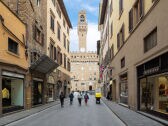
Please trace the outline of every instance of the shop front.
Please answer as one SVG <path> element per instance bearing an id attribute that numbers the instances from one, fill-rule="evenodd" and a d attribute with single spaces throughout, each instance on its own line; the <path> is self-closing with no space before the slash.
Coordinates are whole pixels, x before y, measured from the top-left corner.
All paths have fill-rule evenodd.
<path id="1" fill-rule="evenodd" d="M 54 69 L 55 69 L 60 65 L 51 59 L 46 55 L 42 55 L 39 59 L 32 64 L 31 65 L 29 69 L 31 74 L 30 76 L 31 76 L 29 81 L 32 82 L 31 85 L 31 92 L 32 92 L 31 96 L 30 96 L 32 100 L 31 99 L 31 104 L 32 106 L 41 105 L 47 103 L 49 101 L 53 101 L 54 97 L 54 86 L 49 84 L 51 83 L 49 82 L 48 84 L 48 75 L 50 75 Z"/>
<path id="2" fill-rule="evenodd" d="M 55 96 L 56 88 L 55 90 L 56 86 L 54 78 L 54 76 L 51 76 L 51 74 L 48 78 L 47 91 L 47 102 L 51 102 L 54 101 L 55 97 Z"/>
<path id="3" fill-rule="evenodd" d="M 2 71 L 2 111 L 3 115 L 5 113 L 16 111 L 22 109 L 24 109 L 24 77 L 25 79 L 24 75 L 12 72 L 4 71 Z"/>
<path id="4" fill-rule="evenodd" d="M 116 101 L 116 80 L 112 80 L 112 100 L 115 101 Z"/>
<path id="5" fill-rule="evenodd" d="M 128 82 L 127 73 L 124 74 L 123 73 L 120 77 L 120 103 L 127 105 L 128 105 L 128 84 L 127 80 Z"/>
<path id="6" fill-rule="evenodd" d="M 48 84 L 47 88 L 47 92 L 48 102 L 50 102 L 54 101 L 54 84 Z"/>
<path id="7" fill-rule="evenodd" d="M 63 85 L 62 82 L 63 81 L 58 80 L 56 86 L 56 97 L 59 98 L 59 95 L 62 90 Z"/>
<path id="8" fill-rule="evenodd" d="M 42 104 L 43 94 L 44 90 L 43 92 L 44 87 L 43 84 L 44 84 L 42 79 L 40 79 L 34 78 L 33 83 L 33 106 L 36 105 Z"/>
<path id="9" fill-rule="evenodd" d="M 157 114 L 156 115 L 164 118 L 168 117 L 168 53 L 166 53 L 162 55 L 145 63 L 138 67 L 137 66 L 138 84 L 138 108 L 139 110 L 153 114 Z"/>

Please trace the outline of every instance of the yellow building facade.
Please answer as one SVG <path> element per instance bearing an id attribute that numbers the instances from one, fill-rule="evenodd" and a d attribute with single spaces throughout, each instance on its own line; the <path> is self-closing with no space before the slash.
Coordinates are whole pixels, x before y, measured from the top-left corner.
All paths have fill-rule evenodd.
<path id="1" fill-rule="evenodd" d="M 28 68 L 28 64 L 26 54 L 25 56 L 26 48 L 25 50 L 26 34 L 26 27 L 24 23 L 2 2 L 0 0 L 0 52 L 0 91 L 2 91 L 1 95 L 0 96 L 0 114 L 10 112 L 10 110 L 13 110 L 22 109 L 25 107 L 25 103 L 24 98 L 25 100 L 24 92 L 26 72 Z M 13 23 L 10 22 L 12 21 Z"/>

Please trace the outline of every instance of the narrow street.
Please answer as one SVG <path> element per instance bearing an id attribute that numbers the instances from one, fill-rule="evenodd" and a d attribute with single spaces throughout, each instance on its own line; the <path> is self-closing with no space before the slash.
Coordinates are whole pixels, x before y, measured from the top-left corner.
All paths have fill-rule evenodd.
<path id="1" fill-rule="evenodd" d="M 114 115 L 104 103 L 98 104 L 96 106 L 95 101 L 95 100 L 93 96 L 90 96 L 89 102 L 87 106 L 84 105 L 84 102 L 81 107 L 78 104 L 76 97 L 72 106 L 69 105 L 69 101 L 65 102 L 65 104 L 64 108 L 61 108 L 60 105 L 56 106 L 55 106 L 37 114 L 35 114 L 33 115 L 18 121 L 10 124 L 7 126 L 124 126 L 124 123 Z"/>
<path id="2" fill-rule="evenodd" d="M 168 0 L 69 0 L 0 0 L 0 126 L 168 126 L 168 30 Z M 89 99 L 87 106 L 83 103 Z M 101 101 L 100 104 L 95 103 Z"/>

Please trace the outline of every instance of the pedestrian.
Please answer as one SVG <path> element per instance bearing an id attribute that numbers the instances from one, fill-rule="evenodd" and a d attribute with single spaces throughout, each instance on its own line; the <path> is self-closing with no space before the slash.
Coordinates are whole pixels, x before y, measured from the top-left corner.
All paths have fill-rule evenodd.
<path id="1" fill-rule="evenodd" d="M 69 96 L 70 100 L 70 105 L 72 105 L 74 96 L 72 91 Z"/>
<path id="2" fill-rule="evenodd" d="M 110 100 L 110 91 L 108 91 L 107 96 L 107 100 Z"/>
<path id="3" fill-rule="evenodd" d="M 79 92 L 78 97 L 79 106 L 81 106 L 82 98 L 82 96 L 81 92 Z"/>
<path id="4" fill-rule="evenodd" d="M 61 107 L 64 107 L 64 99 L 65 97 L 62 91 L 61 90 L 60 97 Z"/>
<path id="5" fill-rule="evenodd" d="M 87 105 L 87 104 L 89 97 L 87 93 L 87 91 L 84 96 L 85 101 L 85 105 Z"/>

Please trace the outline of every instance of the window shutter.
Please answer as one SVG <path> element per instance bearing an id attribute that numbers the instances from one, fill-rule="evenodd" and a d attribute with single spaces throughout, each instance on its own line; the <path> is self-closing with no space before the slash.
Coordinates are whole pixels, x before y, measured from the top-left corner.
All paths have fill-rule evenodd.
<path id="1" fill-rule="evenodd" d="M 129 30 L 130 32 L 133 28 L 133 9 L 131 9 L 129 13 Z"/>
<path id="2" fill-rule="evenodd" d="M 41 34 L 41 43 L 43 47 L 44 44 L 44 34 Z"/>
<path id="3" fill-rule="evenodd" d="M 124 26 L 123 24 L 121 33 L 122 35 L 122 39 L 121 43 L 123 44 L 120 45 L 123 45 L 124 41 Z"/>
<path id="4" fill-rule="evenodd" d="M 119 50 L 120 46 L 120 36 L 121 35 L 117 34 L 117 47 Z"/>
<path id="5" fill-rule="evenodd" d="M 143 4 L 144 6 L 143 1 L 144 0 L 139 0 L 140 4 L 139 2 L 140 6 L 139 4 L 140 7 L 139 8 L 140 11 L 139 12 L 140 17 L 144 16 L 143 15 L 143 11 L 144 7 Z"/>
<path id="6" fill-rule="evenodd" d="M 34 24 L 32 27 L 33 37 L 36 41 L 36 26 Z"/>
<path id="7" fill-rule="evenodd" d="M 56 46 L 55 48 L 54 46 L 54 60 L 58 59 L 57 58 Z"/>
<path id="8" fill-rule="evenodd" d="M 60 53 L 60 65 L 62 65 L 62 53 Z"/>

